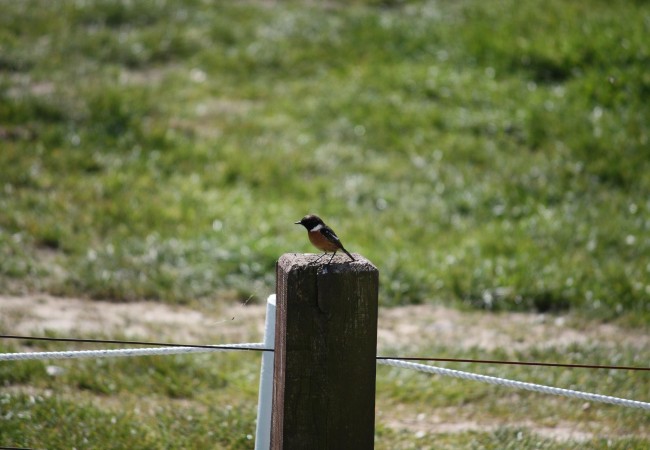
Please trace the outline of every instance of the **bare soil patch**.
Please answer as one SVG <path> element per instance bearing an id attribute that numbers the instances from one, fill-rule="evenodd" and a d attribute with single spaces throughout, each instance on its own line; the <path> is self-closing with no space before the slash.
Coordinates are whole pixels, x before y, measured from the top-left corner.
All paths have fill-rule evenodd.
<path id="1" fill-rule="evenodd" d="M 261 341 L 264 325 L 265 306 L 257 304 L 244 305 L 237 303 L 196 308 L 146 301 L 125 303 L 56 297 L 48 295 L 22 296 L 0 296 L 0 323 L 5 332 L 37 335 L 47 331 L 69 336 L 95 334 L 110 336 L 117 335 L 146 339 L 159 338 L 190 343 L 203 343 L 217 338 L 226 339 L 230 342 L 247 341 Z M 499 348 L 522 350 L 533 347 L 558 347 L 591 342 L 601 345 L 622 345 L 640 349 L 650 347 L 650 336 L 638 330 L 628 330 L 611 324 L 591 323 L 587 326 L 577 325 L 564 316 L 557 317 L 540 314 L 509 313 L 489 314 L 478 312 L 465 312 L 443 306 L 419 305 L 379 309 L 378 349 L 380 353 L 384 350 L 405 350 L 426 348 L 428 344 L 451 346 L 460 349 L 476 348 L 488 350 Z"/>
<path id="2" fill-rule="evenodd" d="M 197 309 L 148 301 L 126 303 L 55 297 L 48 295 L 38 295 L 27 297 L 16 297 L 0 296 L 0 322 L 5 332 L 26 335 L 41 335 L 45 332 L 52 332 L 69 337 L 92 334 L 112 337 L 119 336 L 145 340 L 164 339 L 165 341 L 196 344 L 219 343 L 215 339 L 227 342 L 259 341 L 263 332 L 265 307 L 257 305 L 245 306 L 238 304 L 217 307 Z"/>
<path id="3" fill-rule="evenodd" d="M 533 347 L 540 348 L 551 347 L 560 348 L 574 344 L 596 343 L 600 346 L 629 346 L 633 348 L 647 348 L 650 343 L 650 336 L 637 330 L 628 330 L 612 324 L 597 323 L 581 324 L 569 317 L 540 314 L 516 313 L 486 313 L 478 311 L 461 311 L 443 306 L 427 305 L 416 305 L 381 310 L 378 331 L 379 349 L 388 348 L 406 349 L 413 348 L 421 349 L 429 343 L 439 345 L 450 346 L 460 349 L 476 348 L 485 350 L 504 349 L 512 351 L 525 350 Z"/>

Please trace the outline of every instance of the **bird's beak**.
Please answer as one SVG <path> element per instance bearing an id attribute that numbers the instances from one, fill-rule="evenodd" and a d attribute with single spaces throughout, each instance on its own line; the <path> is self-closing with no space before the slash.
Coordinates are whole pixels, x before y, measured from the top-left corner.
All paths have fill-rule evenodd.
<path id="1" fill-rule="evenodd" d="M 301 224 L 301 223 L 299 220 L 298 222 L 294 222 L 294 224 Z"/>

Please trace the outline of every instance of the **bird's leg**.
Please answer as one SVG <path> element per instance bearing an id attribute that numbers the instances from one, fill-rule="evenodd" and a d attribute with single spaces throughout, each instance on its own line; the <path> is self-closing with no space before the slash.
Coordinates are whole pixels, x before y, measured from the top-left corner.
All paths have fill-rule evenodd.
<path id="1" fill-rule="evenodd" d="M 314 263 L 317 262 L 327 254 L 327 252 L 325 252 L 319 256 L 314 262 Z"/>
<path id="2" fill-rule="evenodd" d="M 332 256 L 328 262 L 327 265 L 329 265 L 333 259 L 336 254 L 337 250 L 336 252 L 335 250 Z"/>

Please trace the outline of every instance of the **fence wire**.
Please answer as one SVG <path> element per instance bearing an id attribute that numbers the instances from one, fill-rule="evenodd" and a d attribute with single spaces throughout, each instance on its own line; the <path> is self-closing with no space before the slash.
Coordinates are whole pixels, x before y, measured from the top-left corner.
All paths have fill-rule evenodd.
<path id="1" fill-rule="evenodd" d="M 0 361 L 38 360 L 55 359 L 69 359 L 119 357 L 146 356 L 153 356 L 183 354 L 213 352 L 256 350 L 262 351 L 266 350 L 263 343 L 242 343 L 240 344 L 232 344 L 221 346 L 181 346 L 127 349 L 91 350 L 69 351 L 33 352 L 11 353 L 0 354 Z"/>
<path id="2" fill-rule="evenodd" d="M 598 402 L 643 409 L 650 410 L 650 403 L 625 399 L 609 396 L 553 387 L 530 383 L 483 375 L 428 365 L 390 359 L 381 359 L 377 363 L 395 367 L 415 370 L 423 372 L 492 384 L 512 388 L 522 389 L 540 393 L 576 398 L 588 401 Z"/>
<path id="3" fill-rule="evenodd" d="M 244 343 L 220 345 L 187 345 L 164 343 L 148 343 L 136 341 L 98 340 L 87 339 L 1 336 L 6 338 L 73 342 L 114 343 L 124 343 L 158 345 L 158 347 L 144 348 L 61 351 L 0 353 L 0 361 L 41 360 L 54 359 L 152 356 L 214 352 L 239 351 L 274 351 L 266 347 L 264 343 Z M 521 389 L 546 394 L 575 398 L 588 401 L 606 403 L 621 406 L 650 410 L 650 403 L 604 395 L 571 390 L 483 375 L 411 362 L 396 358 L 376 357 L 379 364 L 468 380 L 482 382 L 512 388 Z M 636 368 L 638 370 L 647 370 L 647 368 Z M 464 362 L 477 362 L 468 359 Z M 635 368 L 626 367 L 624 368 L 635 370 Z"/>

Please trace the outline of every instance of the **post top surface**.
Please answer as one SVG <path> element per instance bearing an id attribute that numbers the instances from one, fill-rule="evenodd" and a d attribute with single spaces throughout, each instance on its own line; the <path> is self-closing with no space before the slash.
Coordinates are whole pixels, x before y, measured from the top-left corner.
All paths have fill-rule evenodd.
<path id="1" fill-rule="evenodd" d="M 352 271 L 357 272 L 378 271 L 377 267 L 367 259 L 361 255 L 353 253 L 355 261 L 351 261 L 346 254 L 336 255 L 330 264 L 328 264 L 330 257 L 329 255 L 325 256 L 316 262 L 320 254 L 306 253 L 308 254 L 298 253 L 285 253 L 278 259 L 278 265 L 285 270 L 288 271 L 294 268 L 303 268 L 312 267 L 323 268 L 327 267 L 337 272 Z"/>

